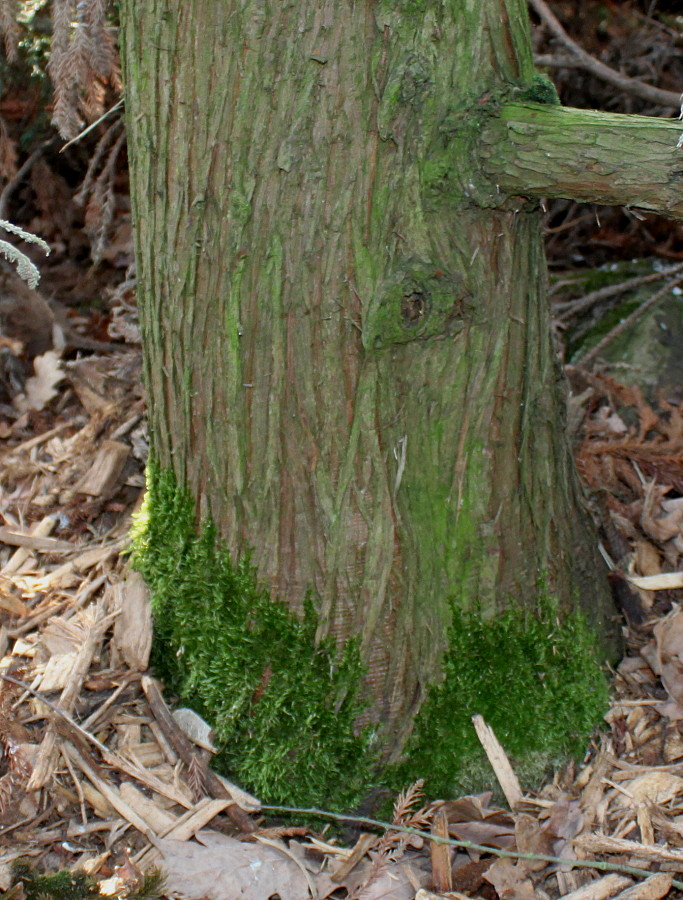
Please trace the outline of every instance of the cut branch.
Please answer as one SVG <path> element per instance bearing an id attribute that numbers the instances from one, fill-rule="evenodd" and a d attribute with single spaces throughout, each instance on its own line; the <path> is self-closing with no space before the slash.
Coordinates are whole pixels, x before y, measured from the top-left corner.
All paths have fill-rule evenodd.
<path id="1" fill-rule="evenodd" d="M 676 219 L 683 219 L 683 126 L 680 121 L 640 116 L 607 113 L 537 104 L 509 103 L 481 130 L 479 150 L 483 171 L 503 192 L 538 198 L 560 198 L 611 205 L 620 205 L 661 214 Z"/>

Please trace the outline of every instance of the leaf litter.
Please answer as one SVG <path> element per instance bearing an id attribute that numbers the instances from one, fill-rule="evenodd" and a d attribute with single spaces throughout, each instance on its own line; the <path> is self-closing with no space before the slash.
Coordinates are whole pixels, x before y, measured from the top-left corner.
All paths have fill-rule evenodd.
<path id="1" fill-rule="evenodd" d="M 603 545 L 627 620 L 627 654 L 617 670 L 605 731 L 578 768 L 569 766 L 537 793 L 523 793 L 504 748 L 480 716 L 473 724 L 492 765 L 491 785 L 507 798 L 506 807 L 492 801 L 492 793 L 425 803 L 419 782 L 397 797 L 392 822 L 382 830 L 361 819 L 355 847 L 347 847 L 303 825 L 271 826 L 259 801 L 211 770 L 211 728 L 189 709 L 172 714 L 148 668 L 152 626 L 146 587 L 125 561 L 130 517 L 142 498 L 145 438 L 139 347 L 134 341 L 121 352 L 88 357 L 60 368 L 54 398 L 5 422 L 0 507 L 5 525 L 0 531 L 0 743 L 5 751 L 0 778 L 0 889 L 13 890 L 12 864 L 22 857 L 41 869 L 86 872 L 105 893 L 130 896 L 150 871 L 162 870 L 165 896 L 222 900 L 327 900 L 434 900 L 438 897 L 527 900 L 569 897 L 573 900 L 656 900 L 679 888 L 683 874 L 683 624 L 680 587 L 673 576 L 683 571 L 683 409 L 669 404 L 655 409 L 636 391 L 597 374 L 569 372 L 583 399 L 578 463 L 602 527 Z"/>

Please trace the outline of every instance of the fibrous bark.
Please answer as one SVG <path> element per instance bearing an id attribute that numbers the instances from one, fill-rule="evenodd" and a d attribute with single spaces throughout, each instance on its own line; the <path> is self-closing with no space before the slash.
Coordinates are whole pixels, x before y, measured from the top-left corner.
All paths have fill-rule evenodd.
<path id="1" fill-rule="evenodd" d="M 564 198 L 587 202 L 626 206 L 663 214 L 676 219 L 683 219 L 683 125 L 680 121 L 566 108 L 551 105 L 508 103 L 485 123 L 478 146 L 483 170 L 504 194 L 522 194 L 529 197 Z"/>
<path id="2" fill-rule="evenodd" d="M 379 730 L 386 760 L 398 758 L 429 685 L 439 678 L 454 604 L 490 616 L 512 602 L 534 607 L 541 592 L 551 591 L 565 607 L 581 603 L 607 646 L 611 606 L 574 475 L 564 428 L 562 381 L 550 340 L 539 213 L 524 202 L 493 210 L 478 206 L 476 181 L 492 181 L 478 170 L 471 137 L 459 138 L 457 122 L 495 86 L 532 82 L 532 59 L 524 0 L 365 3 L 318 0 L 270 4 L 229 0 L 122 0 L 122 10 L 140 306 L 154 458 L 196 497 L 198 519 L 208 515 L 237 559 L 250 550 L 261 583 L 297 613 L 310 592 L 318 615 L 318 639 L 359 637 L 369 704 L 362 722 Z"/>

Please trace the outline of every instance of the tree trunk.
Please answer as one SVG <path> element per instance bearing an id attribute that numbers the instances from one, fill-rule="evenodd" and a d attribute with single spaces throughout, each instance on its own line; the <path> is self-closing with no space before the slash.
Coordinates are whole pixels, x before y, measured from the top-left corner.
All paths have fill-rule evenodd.
<path id="1" fill-rule="evenodd" d="M 361 2 L 318 0 L 265 4 L 259 0 L 123 0 L 121 10 L 140 307 L 154 464 L 194 498 L 198 521 L 211 519 L 234 560 L 251 559 L 258 583 L 300 618 L 308 595 L 315 610 L 314 647 L 344 646 L 355 635 L 363 671 L 362 707 L 354 727 L 385 766 L 398 762 L 430 686 L 439 682 L 453 636 L 460 609 L 491 622 L 510 604 L 537 611 L 550 593 L 565 612 L 579 604 L 589 617 L 603 651 L 614 646 L 612 611 L 593 533 L 583 510 L 564 430 L 564 392 L 550 337 L 539 212 L 520 198 L 508 200 L 476 166 L 471 130 L 451 124 L 477 115 L 492 91 L 529 86 L 534 76 L 525 0 Z M 146 575 L 152 580 L 162 636 L 181 651 L 190 616 L 171 625 L 160 609 L 173 603 L 173 564 L 163 564 L 162 514 L 152 491 Z M 277 675 L 272 649 L 249 648 L 258 657 L 243 696 L 217 718 L 255 722 Z M 597 668 L 587 648 L 570 648 L 581 659 L 559 659 L 550 665 Z M 176 669 L 179 687 L 208 709 L 200 677 L 188 684 Z M 339 712 L 351 687 L 338 687 L 331 707 Z M 287 796 L 269 780 L 250 777 L 260 789 Z M 257 727 L 246 729 L 258 770 Z M 184 552 L 182 542 L 169 551 L 177 562 Z M 206 591 L 213 580 L 205 575 L 197 591 Z"/>

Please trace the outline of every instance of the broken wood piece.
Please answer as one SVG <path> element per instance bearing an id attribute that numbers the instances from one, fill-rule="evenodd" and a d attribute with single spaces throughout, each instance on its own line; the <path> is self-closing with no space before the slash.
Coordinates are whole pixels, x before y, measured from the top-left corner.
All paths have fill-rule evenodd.
<path id="1" fill-rule="evenodd" d="M 158 794 L 187 809 L 192 808 L 194 804 L 190 798 L 178 786 L 164 781 L 149 771 L 142 768 L 135 762 L 127 759 L 119 753 L 110 751 L 105 747 L 101 750 L 104 761 L 111 766 L 128 775 Z"/>
<path id="2" fill-rule="evenodd" d="M 179 818 L 160 806 L 129 782 L 123 782 L 119 788 L 120 798 L 139 814 L 150 826 L 157 835 L 165 834 L 175 826 Z"/>
<path id="3" fill-rule="evenodd" d="M 175 840 L 186 841 L 191 838 L 220 813 L 224 811 L 233 802 L 228 798 L 216 800 L 207 797 L 202 800 L 192 809 L 187 811 L 168 829 L 159 836 Z"/>
<path id="4" fill-rule="evenodd" d="M 64 588 L 73 586 L 79 580 L 78 576 L 103 563 L 129 546 L 131 539 L 127 536 L 108 544 L 85 551 L 75 558 L 63 564 L 44 576 L 35 579 L 32 583 L 33 591 L 43 591 L 53 588 Z M 27 552 L 22 548 L 17 553 Z"/>
<path id="5" fill-rule="evenodd" d="M 659 900 L 670 892 L 672 881 L 672 876 L 667 873 L 662 872 L 655 874 L 641 882 L 637 883 L 618 894 L 615 900 Z"/>
<path id="6" fill-rule="evenodd" d="M 110 608 L 118 613 L 114 628 L 113 642 L 129 668 L 135 671 L 143 671 L 147 669 L 152 643 L 152 616 L 149 590 L 140 574 L 132 571 L 124 580 L 113 585 L 111 595 Z"/>
<path id="7" fill-rule="evenodd" d="M 19 591 L 12 578 L 5 577 L 0 575 L 0 608 L 13 615 L 23 617 L 28 615 L 30 611 L 28 607 L 18 596 Z"/>
<path id="8" fill-rule="evenodd" d="M 76 747 L 68 741 L 64 741 L 60 749 L 62 753 L 68 754 L 72 762 L 78 766 L 95 787 L 106 799 L 116 811 L 122 817 L 145 836 L 149 841 L 155 836 L 149 824 L 127 803 L 123 799 L 115 788 L 102 778 L 101 778 Z"/>
<path id="9" fill-rule="evenodd" d="M 435 889 L 438 893 L 451 892 L 453 887 L 452 874 L 451 849 L 447 843 L 430 841 L 430 849 L 432 872 L 432 882 Z M 449 839 L 448 818 L 445 809 L 439 809 L 435 815 L 432 823 L 431 830 L 432 835 L 445 839 Z"/>
<path id="10" fill-rule="evenodd" d="M 249 816 L 239 805 L 237 801 L 219 778 L 200 757 L 189 740 L 176 724 L 163 698 L 157 682 L 149 676 L 143 675 L 141 681 L 142 687 L 150 706 L 152 712 L 173 749 L 187 766 L 199 774 L 206 791 L 218 798 L 228 797 L 232 802 L 226 810 L 229 817 L 242 831 L 250 833 L 257 829 Z"/>
<path id="11" fill-rule="evenodd" d="M 117 485 L 120 476 L 130 453 L 130 446 L 118 441 L 107 440 L 103 442 L 92 466 L 82 479 L 75 485 L 74 490 L 79 493 L 83 493 L 93 496 L 105 496 L 111 493 Z"/>
<path id="12" fill-rule="evenodd" d="M 60 697 L 59 708 L 70 716 L 73 709 L 91 665 L 93 657 L 102 639 L 104 632 L 112 620 L 110 616 L 104 616 L 101 603 L 99 602 L 81 613 L 83 633 L 83 642 L 74 661 L 70 675 Z M 57 733 L 56 723 L 53 718 L 42 741 L 34 770 L 27 786 L 27 790 L 36 790 L 43 787 L 54 772 Z"/>
<path id="13" fill-rule="evenodd" d="M 503 748 L 492 729 L 480 715 L 474 715 L 472 719 L 475 730 L 508 803 L 513 810 L 520 804 L 523 798 L 523 794 L 518 780 Z"/>
<path id="14" fill-rule="evenodd" d="M 17 532 L 5 527 L 0 527 L 0 542 L 11 546 L 24 547 L 33 550 L 54 553 L 72 552 L 75 548 L 74 544 L 54 538 L 40 536 L 32 533 Z"/>
<path id="15" fill-rule="evenodd" d="M 339 866 L 331 876 L 331 881 L 337 884 L 342 884 L 351 872 L 358 864 L 368 851 L 372 847 L 377 843 L 377 836 L 369 833 L 362 833 L 358 839 L 350 854 Z"/>
<path id="16" fill-rule="evenodd" d="M 27 547 L 20 547 L 11 557 L 1 571 L 0 574 L 7 575 L 18 572 L 23 565 L 29 558 L 31 554 Z M 55 526 L 57 519 L 52 515 L 48 515 L 38 522 L 31 530 L 30 534 L 35 537 L 44 537 L 48 536 Z"/>

